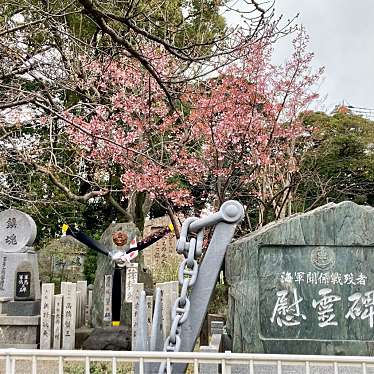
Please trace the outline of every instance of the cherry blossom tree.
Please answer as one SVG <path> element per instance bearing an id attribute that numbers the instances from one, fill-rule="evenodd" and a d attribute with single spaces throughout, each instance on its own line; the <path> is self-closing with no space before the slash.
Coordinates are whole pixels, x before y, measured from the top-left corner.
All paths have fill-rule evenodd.
<path id="1" fill-rule="evenodd" d="M 60 214 L 62 205 L 69 211 L 72 205 L 96 206 L 90 211 L 98 211 L 96 202 L 104 202 L 104 208 L 114 207 L 123 220 L 132 220 L 138 205 L 149 206 L 150 195 L 178 206 L 184 206 L 191 201 L 191 182 L 197 183 L 197 176 L 184 176 L 191 165 L 192 151 L 197 144 L 190 143 L 188 153 L 176 141 L 189 142 L 191 135 L 185 121 L 191 104 L 181 100 L 182 96 L 218 68 L 237 61 L 239 49 L 270 36 L 273 41 L 289 32 L 293 25 L 275 18 L 272 2 L 252 0 L 241 1 L 239 6 L 236 1 L 139 1 L 135 2 L 82 0 L 48 2 L 43 0 L 10 0 L 0 5 L 0 59 L 2 66 L 0 77 L 0 202 L 0 209 L 19 204 L 49 221 L 40 204 L 47 209 L 57 199 L 59 206 L 55 213 Z M 118 79 L 107 84 L 110 89 L 106 90 L 94 76 L 95 64 L 102 64 L 102 73 L 108 65 L 111 70 L 123 70 L 131 75 L 131 66 L 142 80 L 138 90 L 128 85 L 122 96 L 130 95 L 132 99 L 126 100 L 118 93 L 124 86 Z M 148 127 L 135 132 L 126 128 L 124 110 L 112 107 L 114 101 L 132 106 L 141 99 L 143 103 L 131 113 L 132 119 L 138 115 L 138 122 L 147 121 Z M 72 139 L 72 132 L 78 137 L 78 123 L 89 139 L 97 132 L 96 140 L 91 142 L 100 151 L 95 158 L 87 143 L 82 151 Z M 241 38 L 237 37 L 239 27 L 227 27 L 224 16 L 229 13 L 242 16 Z M 107 126 L 114 125 L 115 132 L 126 137 L 122 139 L 106 129 L 96 130 L 86 127 L 85 122 L 103 124 L 104 119 Z M 142 178 L 143 191 L 127 193 L 133 187 Z M 163 180 L 164 194 L 150 176 L 155 176 L 156 183 Z M 127 195 L 123 197 L 119 177 L 124 183 Z M 126 139 L 130 135 L 140 136 L 137 141 Z M 110 222 L 116 217 L 106 214 L 106 222 Z M 162 55 L 167 65 L 166 69 L 157 54 Z M 124 117 L 116 122 L 115 117 L 117 112 Z M 65 132 L 67 124 L 76 129 Z M 117 155 L 109 162 L 109 156 L 110 152 Z M 127 164 L 120 157 L 134 160 Z M 140 99 L 142 93 L 152 97 Z"/>
<path id="2" fill-rule="evenodd" d="M 258 214 L 254 221 L 257 225 L 261 225 L 272 219 L 280 218 L 292 212 L 289 208 L 292 200 L 292 179 L 298 168 L 299 159 L 308 134 L 302 123 L 301 115 L 318 95 L 312 91 L 324 70 L 311 71 L 312 54 L 307 51 L 308 37 L 302 27 L 293 41 L 293 52 L 289 60 L 279 66 L 272 64 L 271 60 L 273 49 L 264 39 L 241 51 L 240 62 L 234 66 L 223 70 L 220 76 L 207 82 L 203 92 L 199 92 L 193 100 L 195 106 L 188 120 L 192 123 L 193 135 L 196 140 L 201 139 L 200 159 L 209 177 L 205 181 L 206 188 L 219 204 L 230 198 L 238 198 L 246 203 L 248 214 L 253 206 Z"/>
<path id="3" fill-rule="evenodd" d="M 237 51 L 236 63 L 221 70 L 216 77 L 191 84 L 174 109 L 167 105 L 168 98 L 156 80 L 149 76 L 141 64 L 130 63 L 128 58 L 84 62 L 87 75 L 81 83 L 88 95 L 105 94 L 105 100 L 94 106 L 81 103 L 65 114 L 70 138 L 78 145 L 82 156 L 94 161 L 100 165 L 97 183 L 102 184 L 110 179 L 111 169 L 120 170 L 125 196 L 130 197 L 135 191 L 147 193 L 151 199 L 156 199 L 171 212 L 173 207 L 193 206 L 193 188 L 199 188 L 207 202 L 217 206 L 227 199 L 237 198 L 246 203 L 248 213 L 255 202 L 260 211 L 256 221 L 261 225 L 266 222 L 267 210 L 272 209 L 274 213 L 272 217 L 278 218 L 286 214 L 286 207 L 292 195 L 292 176 L 298 169 L 298 158 L 308 134 L 302 125 L 300 115 L 317 96 L 312 89 L 323 71 L 312 72 L 310 66 L 313 55 L 307 52 L 307 37 L 302 28 L 293 41 L 294 52 L 287 62 L 279 66 L 271 64 L 273 49 L 270 39 L 263 39 Z M 147 58 L 169 77 L 175 67 L 175 61 L 166 55 L 162 49 L 151 48 Z"/>

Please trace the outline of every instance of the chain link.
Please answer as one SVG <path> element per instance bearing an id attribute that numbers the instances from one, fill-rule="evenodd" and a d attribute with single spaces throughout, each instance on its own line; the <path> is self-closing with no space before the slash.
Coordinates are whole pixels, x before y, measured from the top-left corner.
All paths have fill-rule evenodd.
<path id="1" fill-rule="evenodd" d="M 177 252 L 184 255 L 184 259 L 181 263 L 178 270 L 178 280 L 181 287 L 180 296 L 176 299 L 172 309 L 172 322 L 169 334 L 164 343 L 164 351 L 169 352 L 179 352 L 181 344 L 181 340 L 180 335 L 182 326 L 186 321 L 189 315 L 190 309 L 189 291 L 196 281 L 199 269 L 198 259 L 202 254 L 202 250 L 204 235 L 204 228 L 191 235 L 189 228 L 190 224 L 198 219 L 197 217 L 192 217 L 185 220 L 182 226 L 180 237 L 177 243 L 176 248 Z M 162 362 L 159 369 L 159 374 L 164 374 L 166 371 L 166 362 Z"/>
<path id="2" fill-rule="evenodd" d="M 244 215 L 244 210 L 242 205 L 236 201 L 231 200 L 223 203 L 219 211 L 209 216 L 202 218 L 192 217 L 185 220 L 181 228 L 181 234 L 176 246 L 176 249 L 179 254 L 183 254 L 185 259 L 181 262 L 178 272 L 178 280 L 181 286 L 180 295 L 176 300 L 172 309 L 172 322 L 169 334 L 165 341 L 164 347 L 164 351 L 169 352 L 179 352 L 181 345 L 181 335 L 182 326 L 188 318 L 190 312 L 191 306 L 189 298 L 191 290 L 197 279 L 199 269 L 198 258 L 202 255 L 202 251 L 204 236 L 204 229 L 208 226 L 213 226 L 220 222 L 235 224 L 241 221 Z M 165 374 L 166 368 L 165 360 L 159 367 L 159 374 Z"/>

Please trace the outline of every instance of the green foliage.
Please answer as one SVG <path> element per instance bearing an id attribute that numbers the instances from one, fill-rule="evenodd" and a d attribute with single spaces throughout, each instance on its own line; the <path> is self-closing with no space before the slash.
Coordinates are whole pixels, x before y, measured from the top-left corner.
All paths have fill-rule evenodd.
<path id="1" fill-rule="evenodd" d="M 318 129 L 313 131 L 314 137 L 312 147 L 304 154 L 300 175 L 300 183 L 295 204 L 297 210 L 303 210 L 321 205 L 327 202 L 339 202 L 345 200 L 351 200 L 360 204 L 374 205 L 374 123 L 357 115 L 340 113 L 329 116 L 323 113 L 314 113 L 305 117 L 304 123 L 309 129 Z"/>
<path id="2" fill-rule="evenodd" d="M 97 252 L 91 249 L 88 249 L 87 252 L 85 259 L 84 266 L 84 271 L 85 279 L 87 280 L 88 284 L 93 284 L 95 279 L 95 275 L 97 266 Z"/>
<path id="3" fill-rule="evenodd" d="M 100 362 L 92 362 L 90 365 L 90 374 L 108 374 L 112 373 L 112 368 L 110 363 Z M 84 364 L 74 363 L 69 363 L 64 365 L 64 373 L 69 374 L 85 374 L 85 369 Z M 125 374 L 132 373 L 132 363 L 117 363 L 117 374 Z"/>
<path id="4" fill-rule="evenodd" d="M 221 283 L 217 283 L 211 300 L 209 304 L 208 313 L 210 314 L 214 314 L 227 315 L 228 299 L 228 286 L 226 283 L 222 284 Z"/>

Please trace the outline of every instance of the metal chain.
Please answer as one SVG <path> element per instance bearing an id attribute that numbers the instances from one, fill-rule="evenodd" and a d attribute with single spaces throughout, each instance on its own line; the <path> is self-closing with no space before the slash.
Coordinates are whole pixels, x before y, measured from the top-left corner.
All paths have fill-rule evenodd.
<path id="1" fill-rule="evenodd" d="M 169 352 L 176 352 L 180 351 L 181 341 L 180 335 L 182 326 L 188 318 L 190 310 L 190 302 L 189 297 L 190 291 L 196 281 L 198 275 L 199 265 L 197 260 L 201 257 L 204 235 L 204 227 L 195 233 L 191 234 L 189 228 L 190 224 L 199 219 L 196 217 L 190 217 L 182 225 L 180 237 L 177 243 L 176 248 L 177 252 L 184 255 L 184 259 L 179 266 L 178 275 L 178 279 L 181 289 L 179 297 L 176 299 L 172 309 L 172 321 L 169 334 L 164 343 L 164 351 Z M 166 371 L 166 363 L 162 362 L 159 369 L 159 374 L 164 374 Z"/>
<path id="2" fill-rule="evenodd" d="M 243 207 L 239 202 L 230 200 L 223 204 L 218 212 L 203 218 L 192 217 L 185 220 L 181 228 L 181 234 L 176 246 L 176 249 L 179 254 L 183 254 L 185 259 L 181 262 L 178 272 L 178 280 L 181 286 L 180 296 L 176 300 L 172 309 L 172 322 L 169 334 L 165 341 L 164 347 L 164 351 L 169 352 L 179 352 L 181 345 L 181 330 L 182 326 L 188 318 L 190 310 L 190 304 L 189 296 L 198 276 L 199 268 L 198 260 L 202 253 L 202 249 L 204 237 L 204 228 L 215 225 L 220 222 L 224 222 L 234 224 L 240 222 L 244 215 L 244 211 Z M 166 370 L 166 362 L 160 363 L 159 374 L 164 374 Z"/>

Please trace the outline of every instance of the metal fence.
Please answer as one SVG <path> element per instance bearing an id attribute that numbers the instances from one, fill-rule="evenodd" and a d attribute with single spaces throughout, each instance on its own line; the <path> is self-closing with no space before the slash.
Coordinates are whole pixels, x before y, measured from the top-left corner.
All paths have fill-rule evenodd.
<path id="1" fill-rule="evenodd" d="M 177 353 L 157 352 L 94 351 L 72 350 L 50 350 L 0 349 L 0 356 L 1 372 L 7 374 L 26 372 L 33 374 L 39 374 L 43 372 L 60 374 L 65 373 L 66 365 L 72 362 L 79 365 L 82 373 L 89 374 L 96 363 L 106 363 L 112 373 L 132 373 L 134 364 L 137 364 L 140 374 L 147 374 L 147 362 L 167 362 L 167 373 L 172 373 L 172 363 L 189 363 L 189 373 L 194 374 L 201 373 L 200 367 L 208 364 L 211 369 L 210 373 L 235 374 L 339 374 L 374 374 L 374 357 L 364 357 L 301 355 L 246 354 L 241 354 L 228 352 L 222 353 L 182 352 Z M 28 370 L 19 372 L 17 366 L 22 361 Z M 42 368 L 48 363 L 53 362 L 53 368 Z"/>

